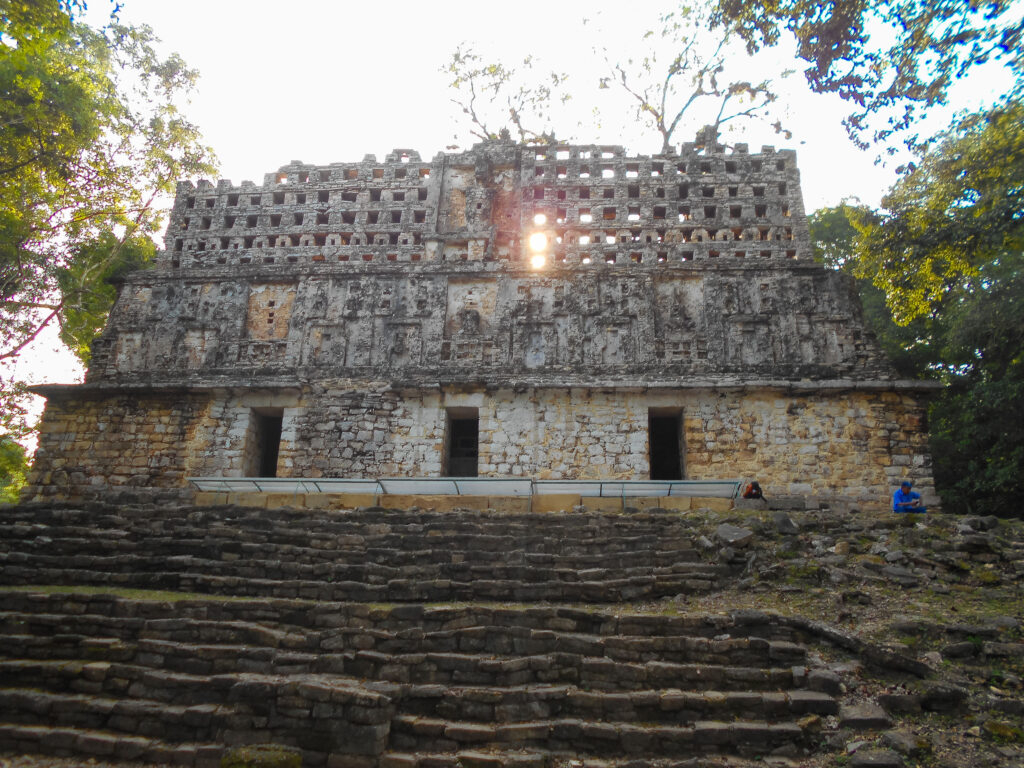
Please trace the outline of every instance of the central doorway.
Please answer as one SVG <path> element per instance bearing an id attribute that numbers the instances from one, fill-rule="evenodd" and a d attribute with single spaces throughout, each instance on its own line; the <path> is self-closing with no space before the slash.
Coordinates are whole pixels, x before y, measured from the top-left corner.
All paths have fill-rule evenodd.
<path id="1" fill-rule="evenodd" d="M 652 480 L 683 480 L 682 429 L 682 415 L 680 410 L 649 409 L 650 476 Z"/>
<path id="2" fill-rule="evenodd" d="M 479 457 L 479 416 L 477 408 L 449 408 L 447 412 L 445 464 L 442 475 L 450 477 L 477 477 Z"/>

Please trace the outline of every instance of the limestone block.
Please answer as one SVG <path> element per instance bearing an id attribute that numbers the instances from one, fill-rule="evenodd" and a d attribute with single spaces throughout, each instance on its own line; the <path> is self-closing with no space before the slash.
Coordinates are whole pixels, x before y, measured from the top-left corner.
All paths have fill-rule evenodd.
<path id="1" fill-rule="evenodd" d="M 258 492 L 229 492 L 227 502 L 228 504 L 246 507 L 266 507 L 267 499 L 267 494 Z"/>
<path id="2" fill-rule="evenodd" d="M 461 508 L 480 509 L 487 509 L 487 497 L 477 497 L 450 495 L 422 495 L 400 494 L 385 494 L 380 496 L 379 505 L 386 508 L 409 509 L 413 506 L 436 511 L 450 511 Z"/>
<path id="3" fill-rule="evenodd" d="M 300 508 L 305 507 L 305 494 L 299 493 L 277 493 L 269 492 L 265 494 L 266 499 L 265 506 L 270 509 L 279 508 Z"/>
<path id="4" fill-rule="evenodd" d="M 663 496 L 659 497 L 632 497 L 625 499 L 625 506 L 631 506 L 641 510 L 659 508 L 676 511 L 687 511 L 691 509 L 691 497 L 676 497 Z"/>
<path id="5" fill-rule="evenodd" d="M 328 508 L 336 510 L 343 509 L 354 509 L 360 507 L 377 506 L 381 497 L 374 494 L 334 493 L 322 494 L 327 501 Z"/>
<path id="6" fill-rule="evenodd" d="M 623 499 L 620 497 L 581 497 L 581 503 L 588 512 L 622 512 L 623 508 Z"/>
<path id="7" fill-rule="evenodd" d="M 521 514 L 531 512 L 531 497 L 527 496 L 496 496 L 487 498 L 487 507 L 500 513 L 511 514 Z"/>
<path id="8" fill-rule="evenodd" d="M 533 503 L 532 507 L 534 512 L 551 512 L 570 511 L 581 503 L 581 496 L 572 494 L 547 494 L 533 496 Z"/>
<path id="9" fill-rule="evenodd" d="M 732 509 L 733 500 L 730 498 L 702 497 L 692 497 L 690 500 L 690 505 L 692 509 L 706 509 L 717 512 L 728 511 Z"/>
<path id="10" fill-rule="evenodd" d="M 229 494 L 226 492 L 202 491 L 196 491 L 193 496 L 193 503 L 198 506 L 203 506 L 224 505 L 229 503 L 228 498 Z"/>

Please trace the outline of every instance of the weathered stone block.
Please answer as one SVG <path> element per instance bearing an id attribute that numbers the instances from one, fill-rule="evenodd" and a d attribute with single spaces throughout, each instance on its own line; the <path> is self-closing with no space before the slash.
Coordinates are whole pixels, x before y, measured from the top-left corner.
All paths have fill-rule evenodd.
<path id="1" fill-rule="evenodd" d="M 566 494 L 545 494 L 543 495 L 535 495 L 533 498 L 532 508 L 534 512 L 557 512 L 570 511 L 575 507 L 579 506 L 582 498 L 578 495 Z"/>
<path id="2" fill-rule="evenodd" d="M 615 513 L 622 512 L 623 508 L 623 499 L 619 497 L 587 497 L 581 497 L 580 504 L 589 512 L 610 512 Z"/>

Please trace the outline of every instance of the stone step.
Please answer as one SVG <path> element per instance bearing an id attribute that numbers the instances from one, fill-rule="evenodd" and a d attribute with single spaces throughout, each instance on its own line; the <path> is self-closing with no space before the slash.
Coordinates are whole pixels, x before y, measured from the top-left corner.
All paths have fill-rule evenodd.
<path id="1" fill-rule="evenodd" d="M 9 612 L 0 615 L 0 651 L 0 655 L 45 658 L 68 650 L 88 654 L 106 649 L 121 656 L 104 655 L 105 660 L 125 660 L 126 649 L 145 651 L 188 655 L 219 647 L 244 648 L 321 653 L 372 651 L 383 653 L 435 653 L 538 654 L 559 652 L 624 661 L 658 660 L 677 663 L 689 663 L 767 665 L 804 663 L 807 649 L 791 642 L 721 635 L 713 639 L 683 635 L 598 635 L 521 627 L 477 625 L 430 632 L 420 630 L 394 632 L 357 628 L 342 628 L 308 632 L 286 631 L 257 624 L 175 619 L 131 620 L 123 621 L 96 616 L 37 615 Z"/>
<path id="2" fill-rule="evenodd" d="M 521 547 L 528 543 L 560 552 L 567 548 L 582 548 L 597 542 L 608 542 L 626 550 L 637 543 L 646 546 L 655 544 L 664 549 L 684 547 L 692 541 L 691 527 L 679 518 L 675 523 L 647 525 L 627 518 L 579 519 L 562 524 L 538 514 L 518 527 L 500 519 L 467 516 L 460 524 L 452 524 L 447 513 L 432 513 L 432 519 L 424 524 L 408 524 L 392 512 L 370 521 L 327 522 L 312 515 L 288 525 L 262 519 L 207 520 L 203 519 L 168 518 L 122 521 L 109 526 L 86 519 L 78 521 L 35 520 L 30 524 L 8 523 L 9 540 L 29 541 L 61 537 L 84 542 L 97 541 L 102 533 L 108 534 L 106 540 L 112 546 L 145 538 L 186 541 L 195 545 L 233 537 L 242 530 L 254 541 L 273 539 L 285 543 L 329 543 L 331 549 L 337 545 L 360 546 L 375 542 L 432 541 L 436 539 L 478 540 L 485 549 L 496 549 L 510 545 Z M 576 537 L 565 542 L 552 538 L 558 535 Z"/>
<path id="3" fill-rule="evenodd" d="M 126 661 L 121 643 L 94 643 L 86 655 L 41 659 L 0 659 L 5 682 L 12 685 L 34 685 L 49 689 L 92 693 L 125 691 L 125 685 L 140 684 L 137 695 L 174 703 L 197 703 L 215 701 L 224 687 L 231 687 L 238 675 L 323 675 L 401 684 L 432 684 L 484 686 L 571 685 L 602 691 L 630 691 L 654 688 L 677 688 L 689 691 L 782 691 L 800 687 L 804 680 L 790 667 L 764 667 L 655 661 L 633 663 L 567 653 L 507 655 L 452 653 L 381 653 L 373 651 L 305 654 L 277 652 L 240 646 L 216 646 L 198 647 L 170 644 L 138 650 Z M 104 675 L 98 683 L 90 678 L 102 669 Z M 114 653 L 105 654 L 105 648 L 114 648 Z"/>
<path id="4" fill-rule="evenodd" d="M 565 685 L 538 686 L 476 687 L 429 685 L 402 686 L 395 694 L 397 707 L 402 714 L 489 723 L 507 723 L 540 719 L 577 718 L 595 720 L 686 725 L 705 719 L 729 720 L 738 719 L 776 721 L 812 714 L 825 716 L 838 714 L 839 706 L 833 697 L 825 693 L 803 690 L 773 692 L 655 689 L 614 692 L 587 690 Z"/>
<path id="5" fill-rule="evenodd" d="M 634 544 L 659 544 L 667 550 L 690 541 L 689 526 L 680 518 L 662 518 L 651 524 L 629 517 L 569 517 L 533 516 L 516 525 L 503 518 L 484 517 L 477 513 L 462 516 L 452 513 L 431 513 L 421 521 L 410 522 L 394 512 L 383 513 L 373 520 L 348 519 L 327 521 L 311 513 L 286 525 L 275 519 L 244 517 L 232 519 L 212 518 L 205 514 L 174 518 L 172 510 L 166 517 L 135 520 L 94 520 L 85 515 L 76 520 L 35 519 L 30 522 L 8 521 L 9 540 L 32 540 L 42 536 L 53 538 L 57 536 L 78 537 L 83 541 L 95 540 L 101 532 L 108 534 L 107 542 L 112 546 L 141 537 L 171 539 L 199 544 L 245 531 L 254 541 L 273 538 L 280 541 L 308 542 L 312 539 L 358 546 L 372 541 L 451 539 L 478 539 L 484 548 L 498 548 L 522 542 L 561 551 L 565 548 L 583 548 L 594 542 L 606 542 L 615 548 L 628 548 Z"/>
<path id="6" fill-rule="evenodd" d="M 538 528 L 549 529 L 568 528 L 590 530 L 626 529 L 636 531 L 686 526 L 686 517 L 677 512 L 643 510 L 622 514 L 591 512 L 568 513 L 492 512 L 480 510 L 429 511 L 374 507 L 343 510 L 329 510 L 216 506 L 165 506 L 160 517 L 154 517 L 151 507 L 122 504 L 114 506 L 100 503 L 45 502 L 24 504 L 0 511 L 0 521 L 22 530 L 45 524 L 73 525 L 77 524 L 102 528 L 145 526 L 155 530 L 170 530 L 201 523 L 211 528 L 243 521 L 267 528 L 314 527 L 318 530 L 344 530 L 346 526 L 388 524 L 431 529 L 458 530 L 493 525 L 512 533 L 527 533 Z"/>
<path id="7" fill-rule="evenodd" d="M 434 605 L 411 604 L 375 605 L 276 599 L 194 599 L 171 602 L 78 592 L 58 593 L 0 588 L 0 599 L 8 610 L 0 613 L 0 626 L 12 634 L 52 634 L 75 633 L 127 638 L 138 638 L 148 627 L 154 638 L 186 641 L 254 643 L 298 649 L 307 648 L 310 635 L 364 633 L 375 639 L 394 636 L 401 640 L 436 634 L 463 632 L 468 636 L 494 626 L 514 637 L 545 638 L 544 632 L 607 638 L 611 637 L 678 638 L 701 638 L 716 641 L 743 638 L 793 642 L 798 633 L 786 620 L 773 614 L 750 611 L 713 615 L 621 614 L 562 605 L 497 606 L 486 604 Z"/>
<path id="8" fill-rule="evenodd" d="M 125 734 L 155 738 L 173 742 L 188 741 L 218 741 L 218 734 L 228 729 L 255 729 L 263 724 L 264 718 L 248 714 L 226 704 L 201 704 L 185 706 L 137 698 L 115 698 L 99 695 L 53 692 L 22 688 L 0 688 L 0 722 L 105 730 Z"/>
<path id="9" fill-rule="evenodd" d="M 157 739 L 83 728 L 34 725 L 0 722 L 0 752 L 20 754 L 44 754 L 58 756 L 78 755 L 100 760 L 133 761 L 163 765 L 192 766 L 196 768 L 219 768 L 224 744 L 187 742 L 173 743 Z"/>
<path id="10" fill-rule="evenodd" d="M 604 757 L 621 755 L 642 756 L 690 756 L 701 752 L 733 753 L 752 755 L 786 744 L 803 744 L 806 736 L 796 723 L 769 723 L 757 721 L 697 721 L 691 725 L 655 725 L 567 718 L 539 719 L 526 722 L 504 723 L 481 723 L 411 715 L 397 715 L 393 721 L 389 748 L 409 752 L 425 751 L 452 752 L 468 748 L 485 750 L 492 747 L 507 748 L 512 745 L 528 749 L 538 748 L 569 751 L 582 755 Z"/>
<path id="11" fill-rule="evenodd" d="M 792 688 L 796 683 L 791 667 L 760 668 L 734 665 L 680 664 L 658 661 L 631 663 L 564 653 L 529 655 L 499 656 L 453 653 L 393 654 L 361 651 L 324 658 L 325 671 L 361 679 L 384 680 L 400 683 L 428 683 L 450 685 L 513 686 L 536 684 L 567 684 L 589 689 L 608 691 L 629 691 L 654 687 L 690 690 L 776 690 Z"/>
<path id="12" fill-rule="evenodd" d="M 224 595 L 349 602 L 417 602 L 488 601 L 594 603 L 609 603 L 707 592 L 716 586 L 717 580 L 703 574 L 660 576 L 646 574 L 629 578 L 573 582 L 551 581 L 532 583 L 498 579 L 458 582 L 440 578 L 427 581 L 413 580 L 397 580 L 384 584 L 368 584 L 360 582 L 327 582 L 315 580 L 276 580 L 177 572 L 173 571 L 146 573 L 109 573 L 68 568 L 48 568 L 8 565 L 0 569 L 0 583 L 8 586 L 37 584 L 80 585 L 206 593 Z"/>
<path id="13" fill-rule="evenodd" d="M 166 704 L 185 706 L 222 703 L 228 690 L 239 680 L 232 675 L 208 676 L 177 672 L 129 663 L 73 659 L 32 660 L 28 659 L 0 659 L 0 678 L 7 687 L 27 687 L 59 693 L 82 693 L 92 695 L 108 694 L 114 696 L 149 699 Z"/>
<path id="14" fill-rule="evenodd" d="M 589 755 L 583 756 L 575 752 L 517 748 L 513 746 L 507 748 L 465 749 L 442 753 L 385 751 L 378 759 L 377 768 L 564 768 L 569 765 L 590 768 L 760 768 L 765 765 L 759 755 L 750 761 L 733 756 L 708 755 L 682 759 L 676 758 L 661 759 L 648 757 L 638 760 L 629 756 L 617 758 L 596 758 Z"/>
<path id="15" fill-rule="evenodd" d="M 385 748 L 394 710 L 391 697 L 356 680 L 329 675 L 193 675 L 124 664 L 16 660 L 0 662 L 0 678 L 6 687 L 0 689 L 0 722 L 100 729 L 132 735 L 158 736 L 165 740 L 195 741 L 207 738 L 230 744 L 273 742 L 293 745 L 316 753 L 377 754 Z"/>
<path id="16" fill-rule="evenodd" d="M 377 764 L 379 768 L 552 768 L 556 765 L 567 765 L 576 755 L 565 755 L 558 757 L 545 750 L 534 750 L 520 749 L 513 746 L 507 750 L 460 750 L 448 753 L 398 752 L 388 751 L 381 755 Z"/>
<path id="17" fill-rule="evenodd" d="M 214 559 L 190 555 L 146 554 L 97 555 L 77 554 L 65 556 L 19 552 L 15 553 L 0 553 L 0 568 L 12 568 L 89 570 L 107 573 L 161 573 L 171 569 L 182 572 L 279 580 L 355 581 L 376 584 L 385 584 L 392 580 L 440 578 L 463 582 L 484 579 L 516 581 L 524 583 L 551 582 L 579 583 L 594 579 L 603 580 L 627 579 L 635 576 L 716 578 L 728 575 L 731 569 L 721 565 L 701 562 L 674 562 L 661 567 L 637 558 L 637 563 L 624 567 L 604 566 L 582 569 L 569 562 L 557 562 L 552 566 L 507 562 L 501 553 L 490 553 L 490 560 L 481 563 L 458 561 L 464 554 L 455 550 L 440 554 L 437 562 L 413 564 L 403 562 L 400 552 L 376 562 L 347 563 L 339 553 L 331 553 L 331 562 L 311 563 L 294 560 L 289 553 L 281 553 L 282 559 L 246 558 L 221 553 Z"/>
<path id="18" fill-rule="evenodd" d="M 350 536 L 318 539 L 314 533 L 300 537 L 257 537 L 245 529 L 235 529 L 217 537 L 206 536 L 194 539 L 140 533 L 128 538 L 103 538 L 107 531 L 98 531 L 94 538 L 72 538 L 57 530 L 28 540 L 7 539 L 0 548 L 0 552 L 15 553 L 19 552 L 60 557 L 91 556 L 123 556 L 140 552 L 157 552 L 167 556 L 204 556 L 215 560 L 223 554 L 253 557 L 268 557 L 286 554 L 301 562 L 329 562 L 341 552 L 381 561 L 392 559 L 413 563 L 450 562 L 452 552 L 459 553 L 469 562 L 485 563 L 496 556 L 512 564 L 556 565 L 566 561 L 579 568 L 606 567 L 633 567 L 641 563 L 661 567 L 681 562 L 695 562 L 700 559 L 692 541 L 671 542 L 660 536 L 653 536 L 646 540 L 617 541 L 603 538 L 590 541 L 553 541 L 549 538 L 513 539 L 492 542 L 478 536 L 425 538 L 417 535 L 390 536 L 387 540 Z"/>

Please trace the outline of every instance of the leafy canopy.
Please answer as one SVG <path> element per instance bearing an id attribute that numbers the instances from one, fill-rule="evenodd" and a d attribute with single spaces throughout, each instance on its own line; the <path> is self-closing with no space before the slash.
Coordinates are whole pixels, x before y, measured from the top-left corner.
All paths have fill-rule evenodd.
<path id="1" fill-rule="evenodd" d="M 162 197 L 171 193 L 177 178 L 214 173 L 212 151 L 201 143 L 198 129 L 183 116 L 178 105 L 193 88 L 197 75 L 178 56 L 160 57 L 154 47 L 156 39 L 148 27 L 127 27 L 114 20 L 104 29 L 93 29 L 72 17 L 83 5 L 73 1 L 4 2 L 0 24 L 0 367 L 0 431 L 22 433 L 28 428 L 19 412 L 23 392 L 9 366 L 49 324 L 58 323 L 62 338 L 86 361 L 90 341 L 102 326 L 115 295 L 104 279 L 147 264 L 156 250 L 150 240 L 162 226 Z"/>
<path id="2" fill-rule="evenodd" d="M 1011 102 L 963 119 L 935 141 L 910 173 L 895 185 L 883 202 L 887 210 L 876 213 L 861 206 L 845 205 L 816 212 L 810 219 L 812 241 L 823 261 L 857 276 L 866 319 L 902 375 L 940 378 L 948 385 L 930 406 L 929 417 L 935 480 L 947 512 L 1019 515 L 1020 468 L 1024 465 L 1024 177 L 1024 135 L 1021 103 Z"/>
<path id="3" fill-rule="evenodd" d="M 28 466 L 28 462 L 25 448 L 8 435 L 1 435 L 0 440 L 0 503 L 17 503 L 19 491 L 25 485 Z"/>
<path id="4" fill-rule="evenodd" d="M 862 235 L 858 242 L 857 276 L 868 277 L 884 292 L 895 321 L 902 325 L 939 310 L 943 304 L 980 285 L 981 266 L 1003 256 L 1018 258 L 1024 246 L 1024 101 L 1010 101 L 987 111 L 967 116 L 930 144 L 918 164 L 894 186 L 882 202 L 887 211 L 877 219 L 860 218 L 855 223 Z"/>

